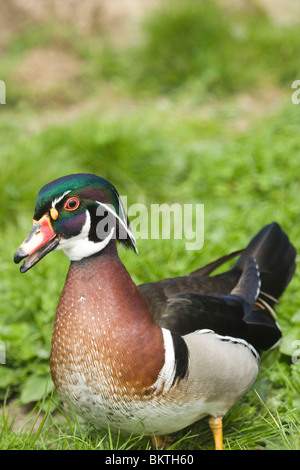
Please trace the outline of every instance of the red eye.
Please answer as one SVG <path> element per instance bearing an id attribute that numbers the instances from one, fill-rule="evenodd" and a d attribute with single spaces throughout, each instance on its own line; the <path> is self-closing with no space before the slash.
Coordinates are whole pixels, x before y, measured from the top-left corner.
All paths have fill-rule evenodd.
<path id="1" fill-rule="evenodd" d="M 76 210 L 79 206 L 80 202 L 78 198 L 76 197 L 71 197 L 66 201 L 64 205 L 64 209 L 68 211 L 72 211 Z"/>

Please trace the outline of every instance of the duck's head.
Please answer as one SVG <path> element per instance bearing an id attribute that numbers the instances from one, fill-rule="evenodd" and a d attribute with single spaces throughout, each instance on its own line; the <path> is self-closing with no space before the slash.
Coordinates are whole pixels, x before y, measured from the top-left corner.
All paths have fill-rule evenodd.
<path id="1" fill-rule="evenodd" d="M 32 229 L 14 256 L 14 261 L 18 263 L 25 258 L 25 260 L 20 269 L 22 273 L 26 272 L 48 253 L 53 250 L 63 249 L 72 262 L 92 255 L 103 250 L 112 240 L 117 240 L 122 244 L 130 247 L 137 251 L 134 237 L 131 232 L 128 219 L 118 193 L 114 186 L 106 180 L 93 174 L 71 174 L 57 179 L 45 185 L 38 193 L 34 214 Z"/>

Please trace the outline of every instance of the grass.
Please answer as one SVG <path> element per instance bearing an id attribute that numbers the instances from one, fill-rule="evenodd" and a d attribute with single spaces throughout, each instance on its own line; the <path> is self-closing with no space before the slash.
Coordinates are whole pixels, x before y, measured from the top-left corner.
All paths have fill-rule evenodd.
<path id="1" fill-rule="evenodd" d="M 110 54 L 110 47 L 105 55 L 115 60 L 104 61 L 103 71 L 105 76 L 109 78 L 125 75 L 134 92 L 179 95 L 188 93 L 198 100 L 207 99 L 207 95 L 223 97 L 231 93 L 243 92 L 261 84 L 267 80 L 269 83 L 280 84 L 292 81 L 299 72 L 299 66 L 294 59 L 299 47 L 299 42 L 296 28 L 276 28 L 265 14 L 251 7 L 245 17 L 245 12 L 225 14 L 216 3 L 207 1 L 199 2 L 174 0 L 171 10 L 169 4 L 153 15 L 148 16 L 144 23 L 143 36 L 141 43 L 131 49 L 129 55 L 118 56 Z"/>
<path id="2" fill-rule="evenodd" d="M 0 58 L 0 69 L 7 86 L 7 105 L 0 107 L 0 214 L 1 224 L 0 339 L 6 347 L 6 365 L 0 365 L 0 398 L 4 406 L 0 418 L 0 449 L 151 449 L 148 437 L 116 436 L 109 431 L 97 432 L 63 409 L 49 379 L 49 356 L 54 313 L 68 267 L 68 261 L 62 253 L 53 253 L 22 277 L 12 260 L 14 252 L 29 230 L 36 196 L 41 186 L 55 177 L 80 171 L 96 173 L 112 181 L 122 195 L 128 195 L 128 204 L 203 203 L 205 208 L 205 243 L 201 251 L 185 251 L 185 240 L 138 240 L 139 256 L 127 252 L 120 255 L 136 283 L 147 282 L 188 272 L 226 253 L 243 247 L 264 224 L 276 220 L 283 226 L 298 250 L 300 217 L 298 208 L 300 140 L 299 131 L 300 116 L 298 107 L 291 104 L 291 82 L 299 77 L 296 55 L 300 44 L 298 28 L 274 27 L 261 12 L 254 10 L 249 14 L 225 14 L 210 2 L 177 4 L 149 17 L 142 27 L 142 40 L 137 44 L 114 48 L 107 38 L 81 37 L 70 28 L 50 24 L 41 31 L 35 24 L 10 41 L 5 56 Z M 277 309 L 278 318 L 284 337 L 279 349 L 263 355 L 260 375 L 254 386 L 229 413 L 223 421 L 226 449 L 299 449 L 300 363 L 291 362 L 296 342 L 300 340 L 300 281 L 297 273 Z M 19 82 L 18 71 L 25 58 L 38 48 L 58 47 L 77 56 L 80 66 L 75 78 L 46 89 Z M 174 449 L 212 449 L 212 439 L 207 424 L 204 420 L 179 433 Z M 24 418 L 20 425 L 13 404 Z"/>
<path id="3" fill-rule="evenodd" d="M 52 393 L 49 400 L 49 395 L 45 393 L 42 399 L 30 410 L 22 423 L 17 426 L 15 422 L 16 416 L 4 401 L 0 421 L 0 450 L 104 450 L 108 451 L 115 450 L 156 450 L 156 446 L 147 436 L 124 436 L 111 432 L 109 428 L 101 432 L 81 421 L 74 412 L 63 409 L 57 399 Z M 299 450 L 300 446 L 299 437 L 299 414 L 296 409 L 289 409 L 285 403 L 278 401 L 276 411 L 271 411 L 255 389 L 247 394 L 247 402 L 237 404 L 230 411 L 224 421 L 224 447 L 229 450 L 257 450 L 261 449 L 270 450 Z M 212 438 L 207 422 L 203 420 L 177 434 L 175 442 L 170 446 L 170 450 L 213 450 Z"/>

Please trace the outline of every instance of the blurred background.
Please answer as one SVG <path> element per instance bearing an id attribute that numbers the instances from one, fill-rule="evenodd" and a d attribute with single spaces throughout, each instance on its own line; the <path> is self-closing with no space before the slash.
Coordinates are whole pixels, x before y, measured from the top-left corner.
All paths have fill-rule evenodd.
<path id="1" fill-rule="evenodd" d="M 296 0 L 210 0 L 128 0 L 120 2 L 108 0 L 48 0 L 44 2 L 37 0 L 0 0 L 0 79 L 6 83 L 6 104 L 0 105 L 0 260 L 0 340 L 6 344 L 6 365 L 0 365 L 0 396 L 18 397 L 23 404 L 35 402 L 43 394 L 49 374 L 49 356 L 53 317 L 69 263 L 62 253 L 52 253 L 23 277 L 13 263 L 13 254 L 30 229 L 36 196 L 41 186 L 53 179 L 69 173 L 90 172 L 109 179 L 128 200 L 128 204 L 177 203 L 202 203 L 205 208 L 204 247 L 199 251 L 185 251 L 185 240 L 139 240 L 139 255 L 119 253 L 137 284 L 191 271 L 219 256 L 245 246 L 253 235 L 267 222 L 278 221 L 299 249 L 299 225 L 300 105 L 292 103 L 292 83 L 300 78 L 300 2 Z M 262 388 L 267 402 L 272 381 L 280 397 L 299 410 L 300 377 L 299 364 L 290 364 L 295 341 L 300 339 L 300 310 L 299 275 L 295 276 L 278 310 L 284 336 L 274 369 L 268 367 L 269 374 Z"/>

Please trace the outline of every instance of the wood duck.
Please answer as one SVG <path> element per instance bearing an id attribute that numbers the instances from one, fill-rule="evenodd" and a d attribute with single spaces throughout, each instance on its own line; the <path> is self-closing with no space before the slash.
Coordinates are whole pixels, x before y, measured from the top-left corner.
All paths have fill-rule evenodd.
<path id="1" fill-rule="evenodd" d="M 90 174 L 72 174 L 52 181 L 41 189 L 37 197 L 32 230 L 15 254 L 14 261 L 18 263 L 25 258 L 20 270 L 23 274 L 51 251 L 62 249 L 71 261 L 55 317 L 50 363 L 52 378 L 59 393 L 69 399 L 76 412 L 99 428 L 106 427 L 132 433 L 157 436 L 157 442 L 162 443 L 161 437 L 175 432 L 207 416 L 214 436 L 215 449 L 222 449 L 222 419 L 227 412 L 251 386 L 257 377 L 261 353 L 277 343 L 282 335 L 274 317 L 274 306 L 293 276 L 295 269 L 295 249 L 277 222 L 265 226 L 252 240 L 246 249 L 225 256 L 189 274 L 174 278 L 136 286 L 118 256 L 116 241 L 136 251 L 136 243 L 118 193 L 114 186 L 103 178 Z M 229 271 L 211 277 L 213 271 L 227 261 L 239 256 Z"/>

